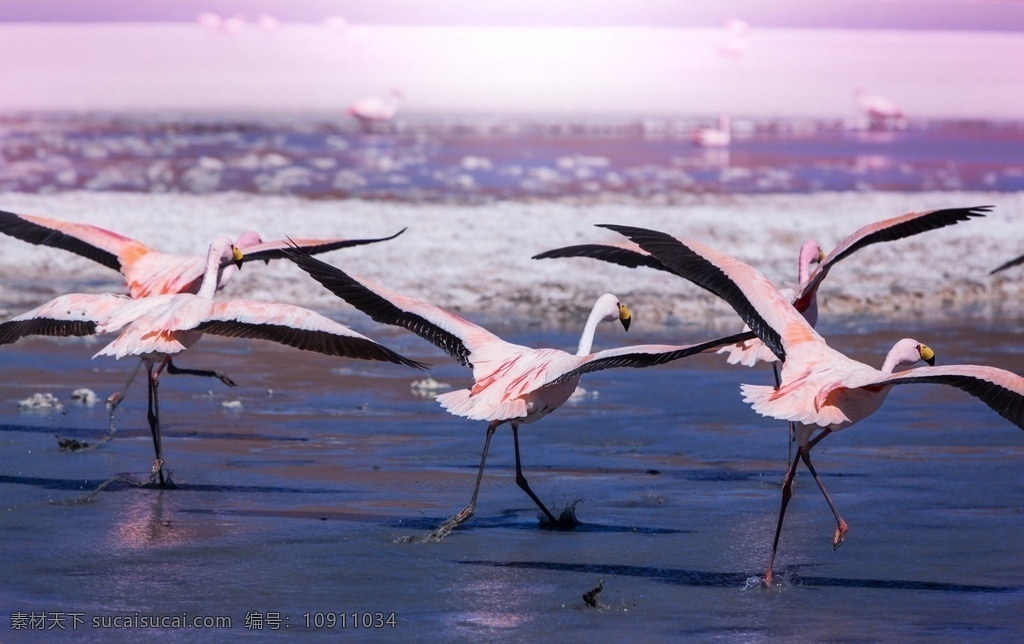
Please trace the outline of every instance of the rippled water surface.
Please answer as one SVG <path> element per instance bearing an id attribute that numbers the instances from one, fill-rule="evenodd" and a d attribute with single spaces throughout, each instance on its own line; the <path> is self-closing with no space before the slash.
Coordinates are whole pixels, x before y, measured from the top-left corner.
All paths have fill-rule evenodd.
<path id="1" fill-rule="evenodd" d="M 606 371 L 584 377 L 585 394 L 521 433 L 525 474 L 540 497 L 557 509 L 578 499 L 579 529 L 567 533 L 540 529 L 534 504 L 515 486 L 510 433 L 504 428 L 496 434 L 475 517 L 439 544 L 417 541 L 467 502 L 484 436 L 483 424 L 453 417 L 409 388 L 420 374 L 395 367 L 311 356 L 271 346 L 209 339 L 181 360 L 183 366 L 217 366 L 237 377 L 238 389 L 178 375 L 161 380 L 165 456 L 178 488 L 166 491 L 143 486 L 153 456 L 140 382 L 115 417 L 116 433 L 106 443 L 107 415 L 100 402 L 91 407 L 70 400 L 72 390 L 87 386 L 103 397 L 121 385 L 130 365 L 89 359 L 96 345 L 27 340 L 4 349 L 0 390 L 0 527 L 4 572 L 0 585 L 2 640 L 44 639 L 40 630 L 8 631 L 23 615 L 80 614 L 79 632 L 100 638 L 113 617 L 230 617 L 232 634 L 256 627 L 334 633 L 354 630 L 352 618 L 384 621 L 373 634 L 387 639 L 521 640 L 571 634 L 601 639 L 690 635 L 706 639 L 908 639 L 973 637 L 1008 642 L 1024 635 L 1024 561 L 1018 548 L 1024 523 L 1024 434 L 966 394 L 934 386 L 896 388 L 881 411 L 859 426 L 827 439 L 815 450 L 815 463 L 850 528 L 846 544 L 831 551 L 832 515 L 803 469 L 785 527 L 775 573 L 785 581 L 766 591 L 755 583 L 767 560 L 787 454 L 785 426 L 756 417 L 739 399 L 739 382 L 769 382 L 769 371 L 729 368 L 714 356 L 700 356 L 655 369 Z M 980 362 L 1020 370 L 1019 330 L 918 329 L 946 362 Z M 833 345 L 876 363 L 895 337 L 885 328 L 867 332 L 851 326 L 831 330 Z M 469 374 L 409 334 L 380 337 L 402 353 L 435 363 L 435 379 L 462 387 Z M 504 335 L 519 343 L 573 347 L 572 333 L 511 330 Z M 60 413 L 19 411 L 17 401 L 49 391 L 65 406 Z M 76 453 L 60 452 L 54 434 L 100 446 Z M 196 630 L 166 628 L 161 636 L 192 641 Z M 592 607 L 582 597 L 600 585 Z M 630 341 L 665 341 L 653 335 Z"/>

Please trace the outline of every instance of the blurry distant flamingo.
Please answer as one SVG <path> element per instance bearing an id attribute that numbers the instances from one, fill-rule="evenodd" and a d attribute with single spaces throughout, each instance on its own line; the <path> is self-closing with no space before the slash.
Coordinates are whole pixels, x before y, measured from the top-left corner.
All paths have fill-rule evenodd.
<path id="1" fill-rule="evenodd" d="M 731 142 L 730 119 L 728 115 L 720 115 L 716 127 L 704 127 L 694 129 L 691 134 L 691 139 L 694 144 L 704 147 L 728 147 Z"/>
<path id="2" fill-rule="evenodd" d="M 224 19 L 221 30 L 224 34 L 233 36 L 241 34 L 246 30 L 247 24 L 245 16 L 241 14 L 237 14 Z"/>
<path id="3" fill-rule="evenodd" d="M 726 300 L 783 363 L 780 387 L 742 385 L 743 398 L 761 415 L 798 423 L 799 458 L 792 461 L 784 481 L 782 501 L 770 557 L 764 579 L 769 585 L 783 521 L 798 463 L 803 461 L 826 499 L 837 522 L 832 547 L 839 548 L 848 530 L 811 462 L 809 452 L 830 433 L 850 427 L 879 409 L 893 385 L 912 383 L 934 383 L 956 387 L 976 397 L 1019 428 L 1024 429 L 1024 376 L 990 366 L 966 365 L 934 366 L 935 354 L 929 347 L 911 338 L 900 339 L 890 351 L 880 369 L 873 368 L 832 349 L 791 304 L 762 274 L 744 263 L 691 240 L 676 239 L 664 233 L 634 227 L 610 225 L 606 227 L 623 234 L 649 252 L 673 272 Z M 930 365 L 894 373 L 895 367 L 921 360 Z"/>
<path id="4" fill-rule="evenodd" d="M 241 264 L 244 255 L 227 237 L 220 237 L 210 244 L 200 287 L 196 293 L 177 293 L 133 299 L 122 295 L 76 293 L 62 296 L 0 325 L 0 344 L 8 344 L 28 335 L 81 336 L 121 331 L 117 338 L 96 354 L 116 357 L 137 356 L 147 365 L 149 385 L 148 417 L 155 450 L 153 473 L 163 487 L 169 482 L 164 473 L 159 421 L 158 378 L 173 356 L 191 348 L 206 333 L 228 337 L 269 340 L 304 350 L 336 356 L 385 361 L 420 368 L 424 367 L 336 322 L 307 309 L 280 303 L 249 300 L 213 301 L 222 264 L 229 261 Z"/>
<path id="5" fill-rule="evenodd" d="M 735 341 L 738 336 L 696 345 L 640 345 L 590 352 L 598 323 L 619 320 L 627 330 L 631 317 L 629 310 L 612 294 L 604 294 L 596 302 L 586 323 L 575 354 L 555 349 L 536 349 L 507 342 L 483 328 L 440 308 L 352 277 L 340 270 L 299 251 L 289 258 L 336 295 L 379 322 L 403 327 L 436 345 L 462 364 L 473 370 L 473 387 L 438 395 L 437 401 L 452 414 L 488 422 L 481 460 L 472 497 L 468 505 L 429 535 L 428 540 L 439 540 L 473 515 L 491 438 L 501 424 L 510 423 L 514 442 L 516 482 L 538 506 L 552 526 L 570 528 L 578 524 L 570 506 L 557 519 L 533 492 L 522 472 L 518 433 L 520 424 L 535 422 L 560 407 L 575 392 L 582 374 L 617 367 L 650 367 L 692 355 L 721 344 Z"/>
<path id="6" fill-rule="evenodd" d="M 385 98 L 375 97 L 365 97 L 357 99 L 347 109 L 347 114 L 357 119 L 364 130 L 371 131 L 379 125 L 388 123 L 395 117 L 400 103 L 404 96 L 400 89 L 392 89 Z"/>
<path id="7" fill-rule="evenodd" d="M 220 30 L 223 24 L 223 18 L 217 14 L 209 12 L 203 12 L 196 15 L 196 22 L 202 27 L 215 31 Z"/>
<path id="8" fill-rule="evenodd" d="M 867 94 L 863 86 L 858 84 L 853 88 L 854 95 L 858 109 L 868 120 L 871 129 L 889 129 L 902 126 L 904 119 L 903 109 L 890 99 L 884 96 L 873 94 Z"/>
<path id="9" fill-rule="evenodd" d="M 0 232 L 33 244 L 55 247 L 70 251 L 118 271 L 124 276 L 131 298 L 141 298 L 156 295 L 199 292 L 206 268 L 207 257 L 162 253 L 134 239 L 96 226 L 31 215 L 21 215 L 0 210 Z M 236 246 L 246 254 L 239 262 L 246 261 L 279 259 L 284 257 L 283 249 L 294 244 L 308 252 L 317 253 L 393 239 L 405 230 L 388 237 L 375 239 L 293 239 L 288 242 L 280 241 L 263 242 L 255 231 L 247 231 L 238 238 Z M 216 377 L 229 386 L 236 386 L 230 377 L 215 371 L 180 369 L 168 360 L 167 373 Z M 238 270 L 234 262 L 221 262 L 215 287 L 223 288 Z M 122 390 L 110 397 L 111 411 L 120 403 L 137 370 L 135 370 Z"/>
<path id="10" fill-rule="evenodd" d="M 727 21 L 726 26 L 726 38 L 721 44 L 718 49 L 718 53 L 723 57 L 737 60 L 743 57 L 750 51 L 752 44 L 750 39 L 751 29 L 748 23 L 740 19 L 734 18 Z"/>
<path id="11" fill-rule="evenodd" d="M 266 33 L 273 33 L 279 30 L 281 24 L 279 20 L 273 16 L 266 14 L 262 14 L 256 19 L 256 23 L 261 30 Z"/>

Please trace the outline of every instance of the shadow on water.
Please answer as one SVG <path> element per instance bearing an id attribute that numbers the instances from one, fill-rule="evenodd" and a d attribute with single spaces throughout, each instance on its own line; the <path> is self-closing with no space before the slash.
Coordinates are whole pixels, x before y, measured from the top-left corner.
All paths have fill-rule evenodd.
<path id="1" fill-rule="evenodd" d="M 161 488 L 153 484 L 140 482 L 130 478 L 96 479 L 65 479 L 0 475 L 0 484 L 10 484 L 29 485 L 45 489 L 73 491 L 79 492 L 93 490 L 102 487 L 104 491 L 124 491 L 150 488 L 158 491 L 189 492 L 275 493 L 290 494 L 342 494 L 348 491 L 338 488 L 302 488 L 278 486 L 188 484 L 175 484 L 173 488 Z"/>
<path id="2" fill-rule="evenodd" d="M 95 428 L 65 427 L 56 428 L 50 426 L 30 425 L 0 424 L 0 432 L 16 432 L 46 434 L 58 434 L 62 436 L 87 437 L 105 436 L 111 433 L 109 429 Z M 308 437 L 296 436 L 231 432 L 216 432 L 202 431 L 202 436 L 206 439 L 215 439 L 266 442 L 310 442 Z M 134 429 L 117 429 L 112 433 L 125 437 L 150 436 L 149 428 L 136 428 Z M 164 438 L 173 437 L 188 437 L 198 435 L 199 431 L 178 431 L 162 429 L 161 434 Z"/>
<path id="3" fill-rule="evenodd" d="M 599 575 L 641 577 L 681 586 L 724 588 L 745 588 L 751 578 L 756 578 L 760 574 L 738 573 L 724 573 L 705 571 L 659 568 L 644 566 L 598 564 L 581 564 L 550 562 L 513 562 L 470 560 L 457 563 L 471 565 L 521 569 L 562 571 Z M 917 590 L 964 593 L 992 593 L 1016 591 L 1022 587 L 1004 586 L 991 586 L 906 580 L 866 579 L 848 579 L 828 577 L 804 576 L 787 568 L 784 577 L 791 586 L 902 590 Z"/>

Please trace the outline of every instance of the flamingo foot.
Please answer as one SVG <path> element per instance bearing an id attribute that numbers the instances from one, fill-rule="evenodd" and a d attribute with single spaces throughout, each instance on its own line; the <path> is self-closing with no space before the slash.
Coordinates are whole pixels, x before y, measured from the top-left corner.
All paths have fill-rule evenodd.
<path id="1" fill-rule="evenodd" d="M 151 484 L 158 484 L 159 487 L 165 489 L 174 489 L 176 486 L 170 477 L 169 473 L 165 473 L 163 467 L 164 463 L 163 459 L 157 458 L 154 462 L 149 479 Z"/>
<path id="2" fill-rule="evenodd" d="M 564 508 L 558 517 L 553 523 L 547 515 L 542 515 L 540 518 L 541 527 L 545 529 L 568 531 L 576 528 L 581 524 L 575 513 L 576 506 L 582 499 L 577 499 Z"/>
<path id="3" fill-rule="evenodd" d="M 467 520 L 472 517 L 475 512 L 475 508 L 472 505 L 465 508 L 453 517 L 443 523 L 428 535 L 424 540 L 430 542 L 439 542 L 447 536 L 454 529 Z"/>
<path id="4" fill-rule="evenodd" d="M 833 539 L 833 550 L 837 550 L 842 544 L 848 531 L 848 527 L 845 521 L 841 520 L 838 523 Z"/>

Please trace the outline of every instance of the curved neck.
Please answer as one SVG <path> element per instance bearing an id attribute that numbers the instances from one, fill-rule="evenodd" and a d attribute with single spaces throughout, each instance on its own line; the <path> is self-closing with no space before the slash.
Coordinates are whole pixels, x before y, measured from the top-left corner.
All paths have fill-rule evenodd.
<path id="1" fill-rule="evenodd" d="M 595 304 L 587 320 L 579 342 L 576 355 L 588 355 L 591 351 L 593 342 L 598 324 L 601 322 L 604 316 L 599 311 L 599 305 Z"/>
<path id="2" fill-rule="evenodd" d="M 223 253 L 216 250 L 215 246 L 211 246 L 207 256 L 207 261 L 201 285 L 196 295 L 212 300 L 218 287 L 221 260 Z"/>

